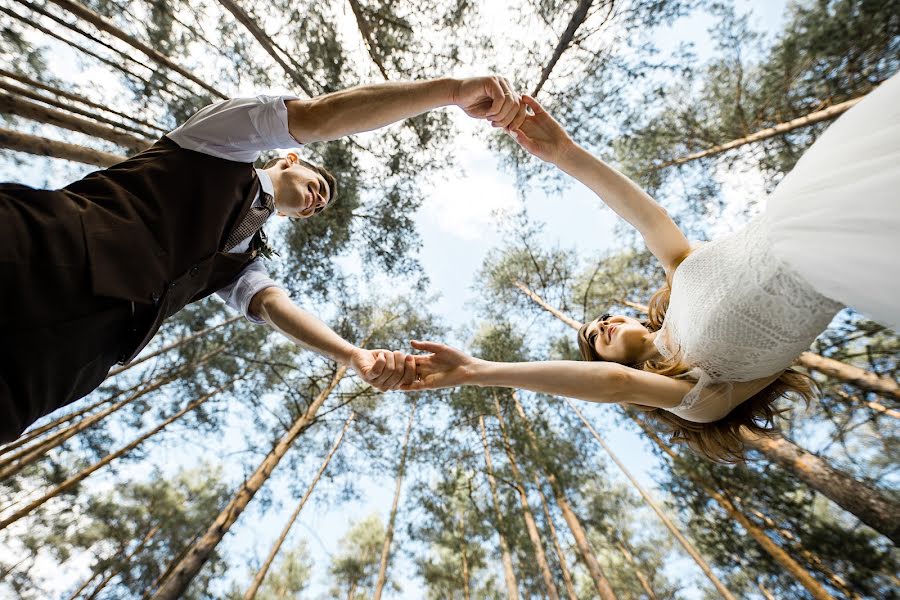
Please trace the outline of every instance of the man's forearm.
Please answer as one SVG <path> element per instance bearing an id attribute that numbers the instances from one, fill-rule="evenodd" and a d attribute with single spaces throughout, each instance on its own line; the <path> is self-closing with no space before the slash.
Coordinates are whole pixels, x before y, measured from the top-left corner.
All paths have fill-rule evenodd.
<path id="1" fill-rule="evenodd" d="M 356 133 L 373 130 L 407 118 L 415 116 L 435 108 L 453 104 L 459 81 L 449 78 L 412 82 L 390 82 L 354 87 L 307 100 L 294 100 L 287 103 L 290 134 L 302 143 L 333 140 Z"/>
<path id="2" fill-rule="evenodd" d="M 256 294 L 251 302 L 250 311 L 265 320 L 270 326 L 301 346 L 333 359 L 342 364 L 350 363 L 352 353 L 356 347 L 339 336 L 316 317 L 295 305 L 283 290 L 276 288 L 268 288 Z"/>

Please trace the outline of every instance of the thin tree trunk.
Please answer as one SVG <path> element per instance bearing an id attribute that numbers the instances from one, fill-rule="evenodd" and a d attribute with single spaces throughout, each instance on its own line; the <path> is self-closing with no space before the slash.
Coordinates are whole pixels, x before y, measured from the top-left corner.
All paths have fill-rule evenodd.
<path id="1" fill-rule="evenodd" d="M 663 523 L 669 531 L 682 546 L 712 583 L 722 597 L 727 600 L 737 600 L 715 574 L 710 566 L 691 542 L 682 534 L 680 530 L 662 509 L 649 492 L 636 479 L 619 459 L 577 407 L 570 399 L 566 398 L 566 402 L 588 429 L 594 438 L 603 448 Z"/>
<path id="2" fill-rule="evenodd" d="M 900 512 L 900 503 L 893 501 L 884 494 L 847 474 L 834 468 L 823 459 L 782 438 L 777 439 L 761 438 L 745 435 L 744 440 L 747 445 L 758 450 L 769 460 L 779 465 L 809 486 L 834 502 L 880 533 L 888 537 L 896 544 L 900 544 L 900 521 L 895 518 Z M 513 284 L 543 308 L 575 329 L 579 328 L 580 324 L 549 306 L 543 299 L 517 280 Z M 633 307 L 642 306 L 630 302 Z"/>
<path id="3" fill-rule="evenodd" d="M 243 600 L 253 600 L 257 593 L 267 573 L 294 523 L 311 495 L 334 455 L 340 446 L 344 436 L 357 415 L 352 411 L 315 476 L 279 536 L 262 566 L 255 575 L 253 580 L 243 596 Z"/>
<path id="4" fill-rule="evenodd" d="M 0 522 L 0 530 L 4 529 L 17 521 L 59 494 L 71 488 L 99 469 L 121 456 L 132 450 L 144 441 L 159 432 L 167 426 L 190 411 L 198 407 L 212 397 L 237 381 L 240 378 L 236 378 L 196 400 L 149 431 L 115 452 L 109 454 L 98 462 L 69 478 L 45 494 L 14 513 Z"/>
<path id="5" fill-rule="evenodd" d="M 348 0 L 355 18 L 358 28 L 368 51 L 369 56 L 376 65 L 386 82 L 390 79 L 383 62 L 377 51 L 377 46 L 373 35 L 372 30 L 363 13 L 362 8 L 357 0 Z"/>
<path id="6" fill-rule="evenodd" d="M 183 337 L 152 352 L 146 355 L 142 356 L 127 364 L 111 369 L 107 375 L 106 380 L 123 372 L 133 368 L 149 360 L 192 341 L 199 338 L 204 337 L 210 333 L 221 328 L 232 324 L 242 319 L 242 315 L 236 315 L 218 324 Z"/>
<path id="7" fill-rule="evenodd" d="M 461 542 L 461 546 L 460 550 L 462 571 L 464 600 L 470 600 L 470 577 L 465 534 L 466 533 L 464 512 L 461 517 L 461 534 L 460 538 Z"/>
<path id="8" fill-rule="evenodd" d="M 767 600 L 777 600 L 767 588 L 761 583 L 757 581 L 757 586 L 763 596 Z"/>
<path id="9" fill-rule="evenodd" d="M 501 552 L 501 560 L 503 567 L 508 600 L 518 600 L 519 598 L 517 582 L 513 568 L 511 555 L 502 524 L 502 512 L 496 482 L 493 473 L 493 468 L 483 416 L 479 416 L 479 422 L 486 466 L 486 475 L 490 488 Z"/>
<path id="10" fill-rule="evenodd" d="M 133 557 L 139 553 L 156 534 L 160 528 L 158 525 L 150 529 L 138 545 L 126 555 L 122 562 L 123 564 L 128 565 Z M 93 600 L 120 571 L 120 569 L 113 569 L 92 591 L 90 595 L 85 598 L 85 600 Z"/>
<path id="11" fill-rule="evenodd" d="M 793 130 L 836 118 L 858 103 L 864 96 L 852 99 L 786 122 L 767 128 L 763 129 L 744 137 L 675 159 L 651 167 L 650 171 L 655 171 L 671 166 L 682 164 L 717 154 L 751 143 L 782 135 Z"/>
<path id="12" fill-rule="evenodd" d="M 148 147 L 153 142 L 115 129 L 109 126 L 85 119 L 67 114 L 61 111 L 44 107 L 36 103 L 9 95 L 0 93 L 0 114 L 9 114 L 14 115 L 103 139 L 113 142 L 133 152 L 137 152 Z"/>
<path id="13" fill-rule="evenodd" d="M 49 452 L 77 434 L 92 426 L 117 410 L 175 380 L 181 373 L 190 368 L 195 368 L 203 364 L 223 350 L 221 348 L 211 352 L 190 364 L 182 367 L 173 372 L 159 378 L 140 391 L 93 415 L 87 417 L 57 432 L 38 444 L 23 449 L 5 458 L 0 463 L 0 482 L 16 474 L 45 455 Z"/>
<path id="14" fill-rule="evenodd" d="M 312 96 L 316 95 L 303 73 L 289 65 L 283 56 L 290 56 L 274 42 L 249 14 L 244 11 L 234 0 L 218 0 L 220 4 L 234 16 L 237 21 L 245 27 L 264 49 L 282 68 L 295 84 L 299 86 L 307 95 Z"/>
<path id="15" fill-rule="evenodd" d="M 127 77 L 133 78 L 146 86 L 151 85 L 150 80 L 130 71 L 121 64 L 100 55 L 84 46 L 66 38 L 53 31 L 46 28 L 34 21 L 4 7 L 0 7 L 0 11 L 47 35 L 64 43 L 84 54 L 122 73 Z M 131 62 L 143 68 L 150 68 L 145 65 L 133 59 L 120 51 L 113 49 L 124 61 Z M 82 32 L 77 28 L 67 24 L 67 27 L 102 45 L 111 47 L 92 36 Z M 162 89 L 183 102 L 186 98 L 164 88 Z M 167 81 L 173 81 L 163 74 L 159 74 L 161 78 Z M 185 87 L 193 97 L 194 92 Z"/>
<path id="16" fill-rule="evenodd" d="M 698 478 L 692 471 L 688 471 L 690 477 L 715 501 L 722 507 L 731 518 L 738 522 L 741 526 L 761 547 L 771 558 L 795 578 L 817 600 L 835 600 L 821 584 L 783 549 L 779 546 L 760 528 L 753 523 L 743 512 L 739 511 L 729 499 Z M 677 463 L 682 459 L 641 419 L 633 417 L 634 421 L 641 427 L 650 439 Z"/>
<path id="17" fill-rule="evenodd" d="M 609 581 L 606 577 L 587 538 L 586 532 L 571 506 L 562 486 L 553 472 L 545 469 L 545 475 L 564 518 L 572 533 L 598 594 L 602 600 L 616 600 L 616 595 Z M 528 436 L 530 447 L 534 456 L 540 456 L 540 451 L 536 437 L 522 406 L 518 400 L 517 394 L 513 393 L 512 396 L 516 410 L 524 425 Z M 499 414 L 499 403 L 495 404 Z"/>
<path id="18" fill-rule="evenodd" d="M 41 437 L 41 435 L 58 427 L 103 405 L 111 402 L 123 394 L 132 393 L 144 383 L 140 382 L 130 388 L 117 391 L 111 395 L 100 399 L 73 412 L 65 414 L 54 420 L 37 428 L 28 431 L 15 440 L 0 448 L 0 456 L 5 455 Z M 0 466 L 7 464 L 8 459 L 3 457 L 0 461 Z M 54 432 L 47 436 L 48 439 L 59 432 Z"/>
<path id="19" fill-rule="evenodd" d="M 127 157 L 113 154 L 77 145 L 45 138 L 0 127 L 0 148 L 37 155 L 73 161 L 96 166 L 107 167 L 126 160 Z"/>
<path id="20" fill-rule="evenodd" d="M 99 571 L 94 571 L 89 578 L 84 581 L 78 589 L 69 596 L 67 600 L 74 600 L 98 577 L 103 573 Z M 2 575 L 0 575 L 0 579 L 2 579 Z"/>
<path id="21" fill-rule="evenodd" d="M 548 596 L 553 600 L 559 600 L 559 595 L 544 550 L 542 541 L 528 500 L 523 478 L 516 461 L 515 456 L 506 431 L 498 398 L 494 395 L 495 412 L 498 419 L 504 447 L 519 495 L 528 534 L 535 552 L 536 559 L 547 590 Z"/>
<path id="22" fill-rule="evenodd" d="M 854 386 L 866 391 L 874 392 L 887 398 L 900 401 L 900 385 L 895 381 L 887 377 L 881 376 L 861 368 L 810 352 L 804 352 L 797 358 L 797 363 L 811 370 L 815 370 L 829 377 Z"/>
<path id="23" fill-rule="evenodd" d="M 567 26 L 559 40 L 550 59 L 543 69 L 538 82 L 534 88 L 531 95 L 536 96 L 540 91 L 563 54 L 571 43 L 577 30 L 583 23 L 594 0 L 580 0 L 574 11 Z"/>
<path id="24" fill-rule="evenodd" d="M 541 500 L 545 518 L 548 524 L 551 540 L 559 560 L 562 575 L 568 598 L 571 600 L 578 600 L 564 551 L 559 540 L 559 538 L 547 500 L 541 488 L 541 483 L 536 474 L 534 480 L 535 486 Z"/>
<path id="25" fill-rule="evenodd" d="M 30 78 L 22 74 L 10 71 L 0 68 L 0 75 L 1 75 L 25 84 L 33 88 L 40 89 L 51 93 L 57 96 L 71 100 L 92 108 L 101 110 L 154 130 L 159 133 L 167 133 L 166 129 L 155 124 L 118 111 L 101 104 L 97 103 L 77 94 L 48 85 L 44 83 Z M 146 133 L 140 130 L 135 130 L 136 133 Z M 83 116 L 90 116 L 94 113 L 89 113 Z M 102 121 L 108 124 L 113 124 L 106 121 Z M 46 100 L 42 97 L 37 99 Z M 66 107 L 57 105 L 60 108 Z"/>
<path id="26" fill-rule="evenodd" d="M 744 437 L 748 444 L 759 451 L 768 459 L 792 473 L 811 488 L 821 493 L 877 531 L 888 537 L 896 544 L 900 544 L 900 503 L 893 501 L 886 495 L 843 472 L 836 469 L 821 458 L 784 439 L 758 438 L 748 435 Z"/>
<path id="27" fill-rule="evenodd" d="M 98 122 L 102 123 L 135 133 L 142 136 L 151 138 L 160 133 L 166 133 L 164 129 L 147 122 L 103 106 L 75 94 L 46 85 L 40 82 L 0 68 L 0 75 L 10 78 L 36 88 L 45 90 L 61 97 L 87 106 L 94 110 L 88 110 L 75 106 L 70 102 L 63 102 L 36 92 L 30 89 L 9 83 L 4 81 L 0 81 L 0 88 L 12 93 L 86 117 Z M 97 114 L 96 110 L 103 110 L 119 117 L 147 127 L 156 131 L 148 132 L 143 129 L 102 116 Z"/>
<path id="28" fill-rule="evenodd" d="M 251 476 L 245 481 L 225 507 L 214 520 L 206 531 L 191 547 L 184 557 L 169 567 L 167 576 L 162 579 L 158 588 L 152 596 L 152 600 L 175 600 L 180 597 L 208 559 L 214 549 L 238 518 L 257 492 L 268 479 L 285 454 L 300 434 L 304 432 L 314 421 L 318 411 L 346 373 L 347 367 L 341 365 L 330 383 L 313 401 L 303 415 L 299 416 Z"/>
<path id="29" fill-rule="evenodd" d="M 382 595 L 384 586 L 386 582 L 387 571 L 399 502 L 402 484 L 408 453 L 408 448 L 417 407 L 417 400 L 414 400 L 411 410 L 404 438 L 396 479 L 395 490 L 382 549 L 378 574 L 373 594 L 373 600 L 380 600 Z"/>
<path id="30" fill-rule="evenodd" d="M 650 600 L 657 600 L 657 597 L 651 585 L 649 580 L 640 568 L 631 552 L 623 542 L 617 542 L 616 545 L 626 560 L 633 568 L 641 586 L 647 594 Z"/>
<path id="31" fill-rule="evenodd" d="M 824 575 L 842 593 L 852 600 L 861 600 L 861 596 L 850 588 L 846 581 L 828 567 L 821 558 L 803 546 L 801 541 L 791 532 L 781 527 L 770 518 L 758 510 L 744 508 L 739 498 L 735 498 L 738 507 L 759 519 L 770 529 L 774 530 L 785 540 L 794 544 L 797 552 L 815 569 Z"/>
<path id="32" fill-rule="evenodd" d="M 194 75 L 186 69 L 180 66 L 164 55 L 153 48 L 121 30 L 108 19 L 97 13 L 80 3 L 73 0 L 49 0 L 53 3 L 95 26 L 99 30 L 104 31 L 117 38 L 143 53 L 152 60 L 176 72 L 221 99 L 227 99 L 227 96 Z"/>

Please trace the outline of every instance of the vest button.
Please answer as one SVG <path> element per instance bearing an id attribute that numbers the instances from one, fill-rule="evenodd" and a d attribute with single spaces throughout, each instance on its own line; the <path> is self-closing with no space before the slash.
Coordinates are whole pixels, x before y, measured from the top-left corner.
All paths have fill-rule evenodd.
<path id="1" fill-rule="evenodd" d="M 169 288 L 172 289 L 173 289 L 177 286 L 177 282 L 173 282 L 169 284 Z"/>
<path id="2" fill-rule="evenodd" d="M 160 298 L 160 294 L 157 292 L 153 292 L 151 295 L 151 299 L 154 304 L 158 303 L 158 302 Z"/>
<path id="3" fill-rule="evenodd" d="M 199 271 L 199 267 L 197 265 L 193 265 L 195 266 L 192 266 L 189 272 L 189 276 L 192 277 L 196 277 Z"/>

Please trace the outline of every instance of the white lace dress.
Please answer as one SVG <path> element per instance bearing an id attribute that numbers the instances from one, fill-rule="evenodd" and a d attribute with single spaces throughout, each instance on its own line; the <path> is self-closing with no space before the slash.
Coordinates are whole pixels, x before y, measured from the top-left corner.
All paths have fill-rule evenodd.
<path id="1" fill-rule="evenodd" d="M 900 324 L 900 76 L 895 75 L 834 123 L 808 150 L 769 198 L 766 210 L 738 232 L 698 247 L 683 261 L 674 274 L 669 308 L 655 344 L 664 357 L 677 356 L 693 369 L 685 376 L 697 382 L 680 405 L 669 411 L 691 422 L 711 422 L 723 417 L 745 398 L 732 397 L 731 383 L 757 380 L 771 376 L 789 367 L 828 325 L 832 318 L 845 304 L 896 330 Z"/>

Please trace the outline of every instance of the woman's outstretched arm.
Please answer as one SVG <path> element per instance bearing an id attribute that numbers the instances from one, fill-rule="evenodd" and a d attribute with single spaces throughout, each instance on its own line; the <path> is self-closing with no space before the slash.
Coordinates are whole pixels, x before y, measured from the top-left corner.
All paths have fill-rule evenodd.
<path id="1" fill-rule="evenodd" d="M 472 357 L 454 348 L 440 343 L 412 341 L 413 347 L 430 353 L 415 356 L 418 380 L 399 389 L 416 390 L 470 385 L 508 387 L 602 403 L 630 403 L 661 408 L 670 408 L 678 405 L 694 383 L 689 381 L 682 381 L 609 362 L 551 361 L 510 363 L 486 361 Z"/>
<path id="2" fill-rule="evenodd" d="M 559 123 L 548 114 L 537 101 L 529 96 L 522 96 L 523 102 L 533 111 L 517 130 L 510 130 L 513 136 L 522 147 L 542 160 L 552 163 L 590 188 L 614 211 L 639 231 L 649 249 L 669 273 L 690 250 L 689 242 L 663 207 L 626 176 L 594 156 L 573 141 Z"/>

